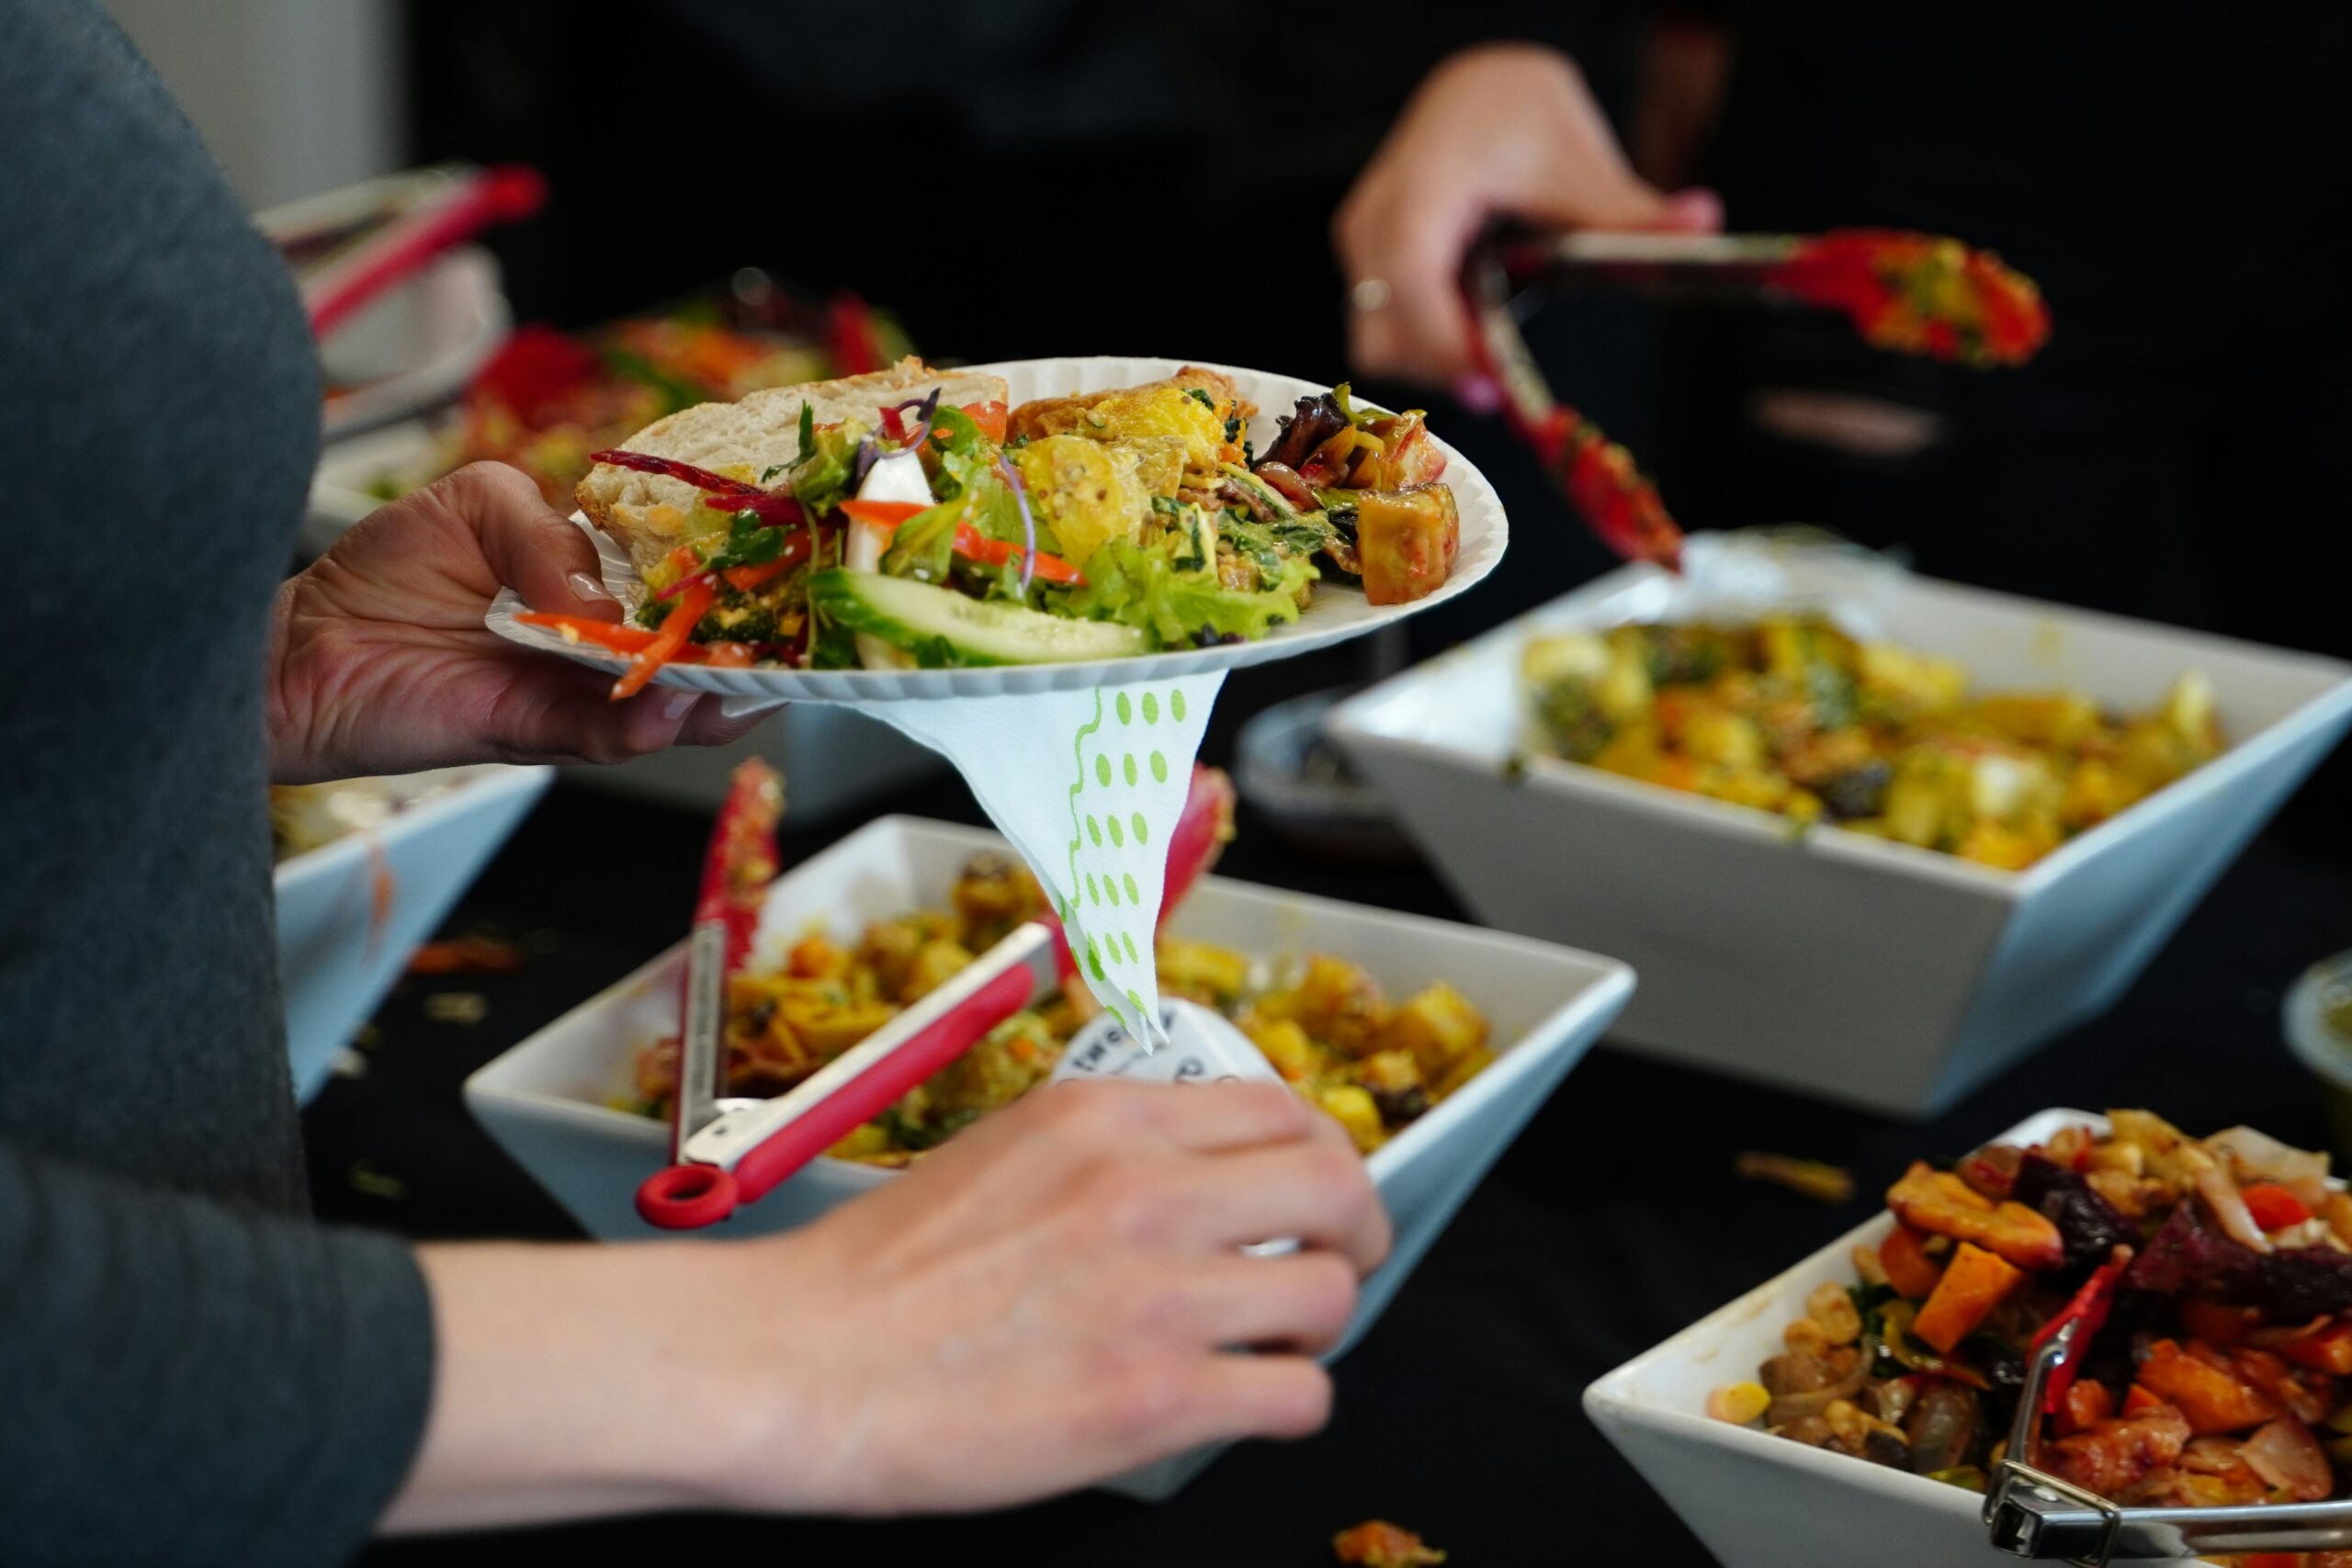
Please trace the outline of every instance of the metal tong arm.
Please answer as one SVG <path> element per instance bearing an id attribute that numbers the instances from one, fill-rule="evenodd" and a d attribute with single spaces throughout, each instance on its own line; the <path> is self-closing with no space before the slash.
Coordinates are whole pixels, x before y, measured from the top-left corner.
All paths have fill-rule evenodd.
<path id="1" fill-rule="evenodd" d="M 2121 1507 L 2037 1467 L 2041 1409 L 2052 1373 L 2075 1353 L 2081 1324 L 2063 1327 L 2030 1359 L 2005 1457 L 1989 1487 L 1983 1515 L 1992 1546 L 2023 1559 L 2064 1561 L 2093 1568 L 2116 1561 L 2177 1559 L 2265 1552 L 2317 1551 L 2352 1548 L 2352 1499 L 2309 1504 L 2153 1508 Z"/>

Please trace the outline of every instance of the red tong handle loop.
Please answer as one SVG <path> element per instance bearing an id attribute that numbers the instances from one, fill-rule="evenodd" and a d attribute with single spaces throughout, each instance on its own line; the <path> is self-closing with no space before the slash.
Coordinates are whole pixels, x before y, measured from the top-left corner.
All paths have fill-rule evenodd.
<path id="1" fill-rule="evenodd" d="M 742 1200 L 735 1175 L 721 1167 L 682 1163 L 664 1168 L 647 1179 L 639 1187 L 636 1200 L 638 1213 L 649 1224 L 662 1229 L 680 1230 L 700 1228 L 729 1217 Z"/>

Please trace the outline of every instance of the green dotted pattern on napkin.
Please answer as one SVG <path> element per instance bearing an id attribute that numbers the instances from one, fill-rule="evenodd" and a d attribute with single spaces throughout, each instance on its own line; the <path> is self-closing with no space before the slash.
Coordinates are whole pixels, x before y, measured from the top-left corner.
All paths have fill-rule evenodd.
<path id="1" fill-rule="evenodd" d="M 1077 774 L 1069 790 L 1071 818 L 1068 876 L 1058 908 L 1075 959 L 1095 997 L 1137 1038 L 1153 1039 L 1158 993 L 1154 947 L 1166 846 L 1154 840 L 1153 817 L 1172 827 L 1174 815 L 1165 811 L 1168 785 L 1187 789 L 1200 715 L 1189 715 L 1182 689 L 1129 686 L 1095 694 L 1093 718 L 1077 730 L 1072 748 Z"/>

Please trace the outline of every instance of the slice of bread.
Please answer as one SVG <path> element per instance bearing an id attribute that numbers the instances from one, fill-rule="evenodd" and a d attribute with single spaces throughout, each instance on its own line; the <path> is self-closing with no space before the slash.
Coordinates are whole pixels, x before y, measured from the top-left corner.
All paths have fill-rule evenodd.
<path id="1" fill-rule="evenodd" d="M 737 402 L 700 404 L 658 420 L 623 444 L 624 449 L 667 457 L 756 484 L 769 468 L 791 462 L 798 453 L 798 425 L 803 406 L 810 407 L 819 425 L 855 418 L 870 427 L 878 426 L 880 409 L 940 389 L 942 404 L 952 406 L 1008 400 L 1008 387 L 1002 378 L 965 372 L 935 372 L 911 355 L 886 370 L 838 379 L 755 391 Z M 578 485 L 575 495 L 585 515 L 628 549 L 642 573 L 684 539 L 699 491 L 684 480 L 600 463 Z"/>

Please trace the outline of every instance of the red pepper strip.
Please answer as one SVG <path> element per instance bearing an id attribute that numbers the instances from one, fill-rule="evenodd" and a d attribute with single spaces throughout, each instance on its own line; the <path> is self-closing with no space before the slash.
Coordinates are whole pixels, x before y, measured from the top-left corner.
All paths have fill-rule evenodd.
<path id="1" fill-rule="evenodd" d="M 578 638 L 624 654 L 634 654 L 651 643 L 658 634 L 650 629 L 623 623 L 599 621 L 582 616 L 534 612 L 516 615 L 519 623 L 569 634 Z"/>
<path id="2" fill-rule="evenodd" d="M 2045 1389 L 2044 1414 L 2059 1412 L 2087 1355 L 2090 1342 L 2103 1325 L 2112 1305 L 2117 1282 L 2132 1259 L 2132 1248 L 2119 1244 L 2107 1262 L 2093 1272 L 2062 1310 L 2048 1320 L 2035 1335 L 2029 1348 L 2029 1355 L 2036 1353 L 2070 1322 L 2082 1324 L 2074 1337 L 2067 1360 L 2053 1370 Z"/>
<path id="3" fill-rule="evenodd" d="M 624 700 L 642 691 L 662 666 L 676 660 L 688 644 L 692 632 L 710 608 L 716 592 L 707 579 L 687 585 L 652 641 L 636 653 L 629 667 L 615 683 L 612 693 L 613 700 Z"/>
<path id="4" fill-rule="evenodd" d="M 986 565 L 1000 566 L 1024 554 L 1023 547 L 986 537 L 969 524 L 959 524 L 956 531 L 953 547 L 956 553 Z M 1039 551 L 1034 558 L 1033 577 L 1061 584 L 1083 583 L 1083 575 L 1061 557 Z"/>
<path id="5" fill-rule="evenodd" d="M 750 953 L 766 889 L 777 873 L 780 856 L 775 833 L 784 802 L 781 778 L 771 765 L 755 756 L 738 765 L 714 825 L 705 857 L 694 922 L 723 921 L 727 927 L 726 968 L 731 975 Z"/>
<path id="6" fill-rule="evenodd" d="M 882 528 L 894 529 L 908 519 L 930 508 L 928 504 L 900 502 L 849 500 L 840 502 L 839 510 L 852 520 Z"/>
<path id="7" fill-rule="evenodd" d="M 725 496 L 759 496 L 766 494 L 756 486 L 722 476 L 689 464 L 648 454 L 616 448 L 591 453 L 589 459 L 592 464 L 611 464 L 638 471 L 674 478 L 707 491 Z"/>
<path id="8" fill-rule="evenodd" d="M 728 585 L 742 592 L 751 592 L 782 576 L 808 558 L 813 552 L 813 536 L 804 529 L 785 538 L 776 559 L 769 562 L 728 568 L 719 574 Z"/>
<path id="9" fill-rule="evenodd" d="M 902 415 L 896 405 L 883 407 L 880 411 L 880 418 L 882 432 L 888 440 L 902 446 L 906 444 L 908 434 Z"/>

